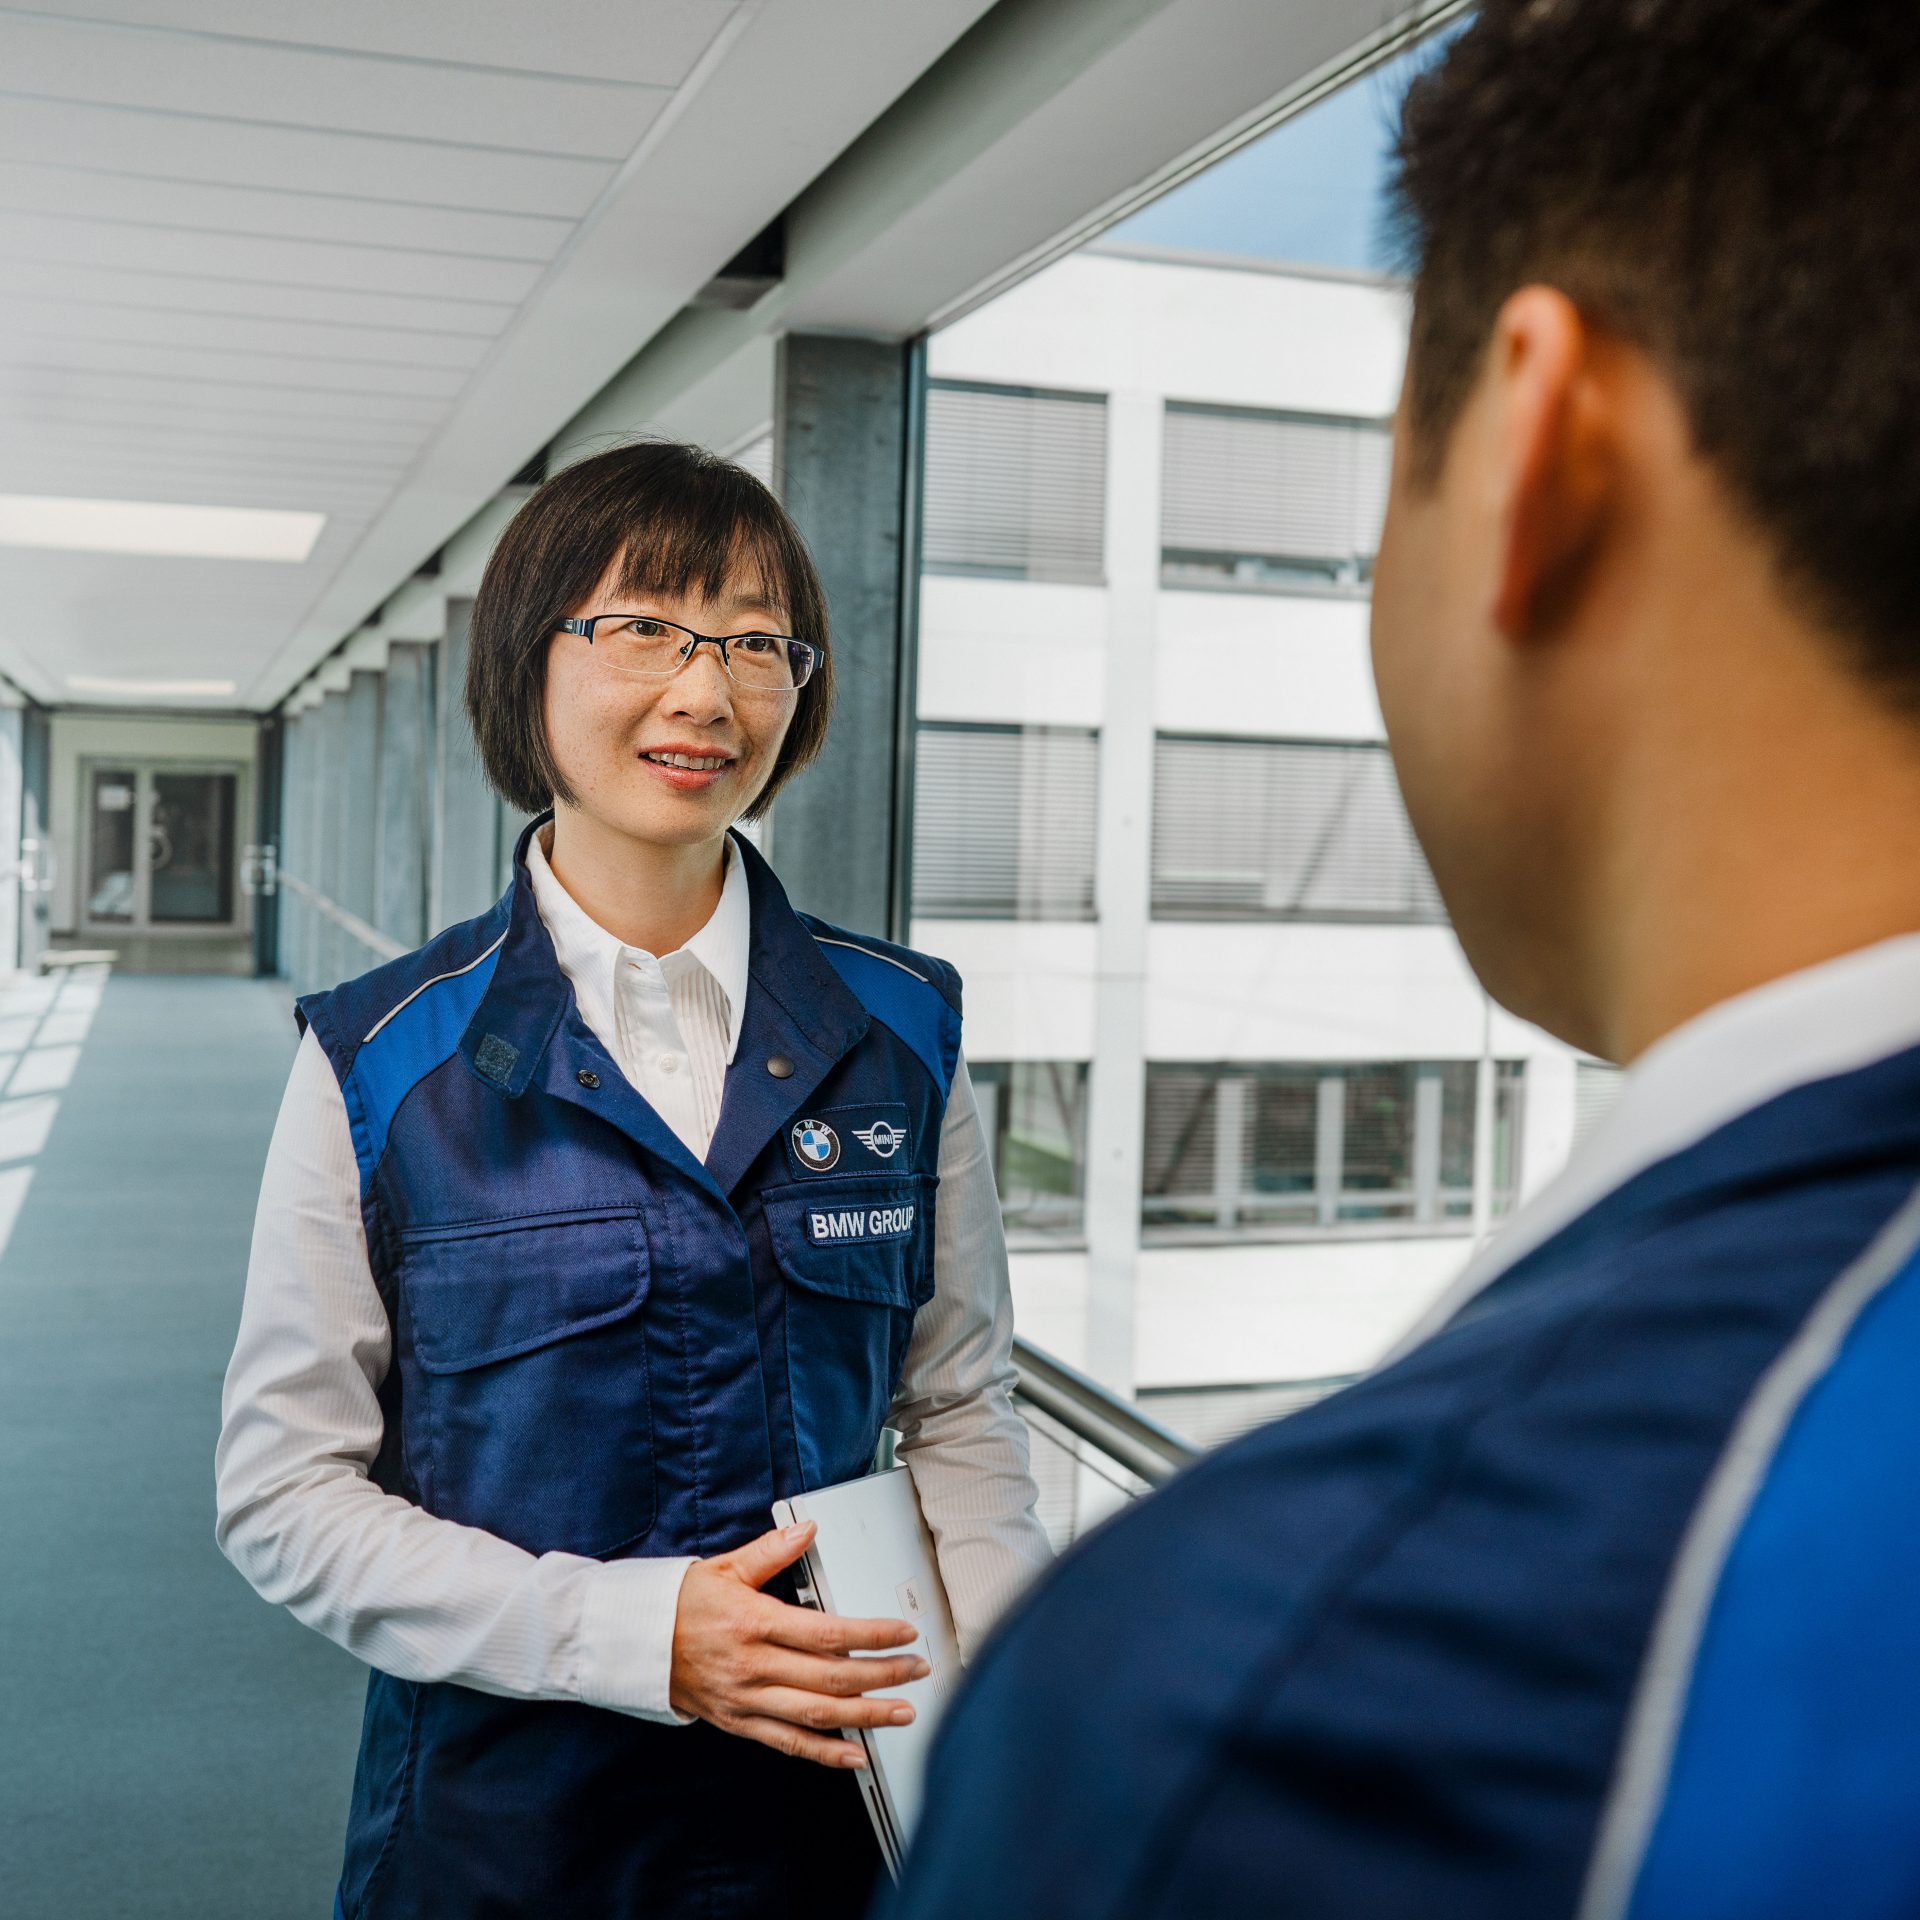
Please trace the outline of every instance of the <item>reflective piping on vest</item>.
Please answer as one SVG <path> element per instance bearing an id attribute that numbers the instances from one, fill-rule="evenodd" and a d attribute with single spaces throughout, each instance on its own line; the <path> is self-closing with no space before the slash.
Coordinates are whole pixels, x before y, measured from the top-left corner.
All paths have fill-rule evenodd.
<path id="1" fill-rule="evenodd" d="M 853 942 L 832 939 L 816 935 L 816 941 L 822 946 L 835 946 L 859 953 L 871 959 L 887 962 L 926 984 L 935 984 L 925 975 L 887 954 L 880 953 Z"/>
<path id="2" fill-rule="evenodd" d="M 1675 1561 L 1642 1667 L 1576 1920 L 1620 1920 L 1630 1906 L 1670 1778 L 1672 1762 L 1706 1622 L 1725 1564 L 1797 1409 L 1834 1361 L 1857 1319 L 1920 1249 L 1920 1189 L 1916 1189 L 1864 1252 L 1831 1283 L 1801 1329 L 1760 1378 L 1705 1489 Z"/>
<path id="3" fill-rule="evenodd" d="M 504 943 L 507 934 L 504 930 L 500 937 L 473 961 L 458 969 L 454 969 L 425 981 L 381 1017 L 363 1038 L 361 1045 L 367 1044 L 397 1015 L 428 989 L 447 980 L 459 977 L 479 966 Z"/>

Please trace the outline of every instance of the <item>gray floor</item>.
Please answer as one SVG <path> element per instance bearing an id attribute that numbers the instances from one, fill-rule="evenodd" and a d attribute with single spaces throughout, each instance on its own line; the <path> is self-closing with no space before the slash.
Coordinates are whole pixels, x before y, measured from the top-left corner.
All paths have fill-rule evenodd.
<path id="1" fill-rule="evenodd" d="M 284 983 L 159 976 L 110 979 L 42 1149 L 0 1171 L 0 1183 L 33 1170 L 0 1270 L 0 1907 L 11 1920 L 325 1920 L 330 1911 L 363 1682 L 355 1662 L 256 1598 L 214 1547 L 211 1470 L 220 1384 L 237 1316 L 260 1166 L 295 1039 Z M 35 1134 L 19 1117 L 31 1051 L 9 1090 L 15 1149 Z M 48 1020 L 38 1052 L 62 1071 Z"/>

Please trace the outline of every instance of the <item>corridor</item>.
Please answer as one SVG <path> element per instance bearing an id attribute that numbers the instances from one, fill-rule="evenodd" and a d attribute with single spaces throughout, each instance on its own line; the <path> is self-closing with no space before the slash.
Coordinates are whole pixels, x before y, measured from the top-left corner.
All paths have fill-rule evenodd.
<path id="1" fill-rule="evenodd" d="M 0 1853 L 11 1920 L 321 1920 L 330 1909 L 358 1721 L 362 1672 L 350 1658 L 257 1599 L 214 1546 L 213 1461 L 222 1377 L 238 1315 L 258 1176 L 296 1036 L 284 981 L 155 976 L 26 980 L 0 996 L 0 1062 L 9 1074 L 0 1110 L 0 1267 L 0 1640 Z"/>

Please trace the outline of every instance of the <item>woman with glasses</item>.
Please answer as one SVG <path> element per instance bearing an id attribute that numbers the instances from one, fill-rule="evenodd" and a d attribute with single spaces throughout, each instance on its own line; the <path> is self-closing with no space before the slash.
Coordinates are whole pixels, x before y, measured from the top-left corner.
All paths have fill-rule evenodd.
<path id="1" fill-rule="evenodd" d="M 805 546 L 770 492 L 737 467 L 688 446 L 650 442 L 600 454 L 549 479 L 501 534 L 473 608 L 465 701 L 487 775 L 528 824 L 502 900 L 405 957 L 298 1004 L 303 1035 L 266 1166 L 217 1462 L 221 1546 L 257 1588 L 372 1666 L 337 1909 L 344 1916 L 858 1916 L 879 1864 L 842 1732 L 911 1718 L 886 1691 L 927 1672 L 900 1621 L 834 1619 L 793 1605 L 789 1573 L 810 1533 L 768 1531 L 773 1501 L 863 1474 L 889 1424 L 922 1500 L 966 1653 L 1047 1552 L 1010 1385 L 1007 1265 L 983 1131 L 960 1054 L 960 982 L 945 962 L 798 914 L 736 820 L 756 818 L 822 747 L 833 693 L 825 604 Z"/>

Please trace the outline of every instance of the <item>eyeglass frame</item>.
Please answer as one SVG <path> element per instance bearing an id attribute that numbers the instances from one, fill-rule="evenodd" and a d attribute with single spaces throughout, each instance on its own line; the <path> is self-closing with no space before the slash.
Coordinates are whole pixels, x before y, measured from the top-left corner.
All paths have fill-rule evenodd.
<path id="1" fill-rule="evenodd" d="M 689 644 L 678 653 L 678 665 L 664 674 L 654 674 L 642 669 L 615 666 L 610 669 L 637 677 L 669 679 L 677 676 L 691 662 L 700 644 L 712 644 L 717 648 L 722 668 L 734 686 L 761 693 L 791 693 L 797 695 L 817 671 L 825 654 L 823 648 L 794 636 L 759 630 L 728 636 L 705 635 L 660 616 L 633 612 L 611 612 L 586 617 L 570 616 L 559 619 L 556 630 L 585 638 L 591 647 L 594 643 L 593 629 L 601 622 L 645 619 L 687 636 Z M 732 642 L 749 638 L 778 639 L 790 648 L 802 648 L 809 664 L 804 675 L 787 688 L 756 687 L 750 682 L 741 682 L 732 672 L 728 650 Z"/>

